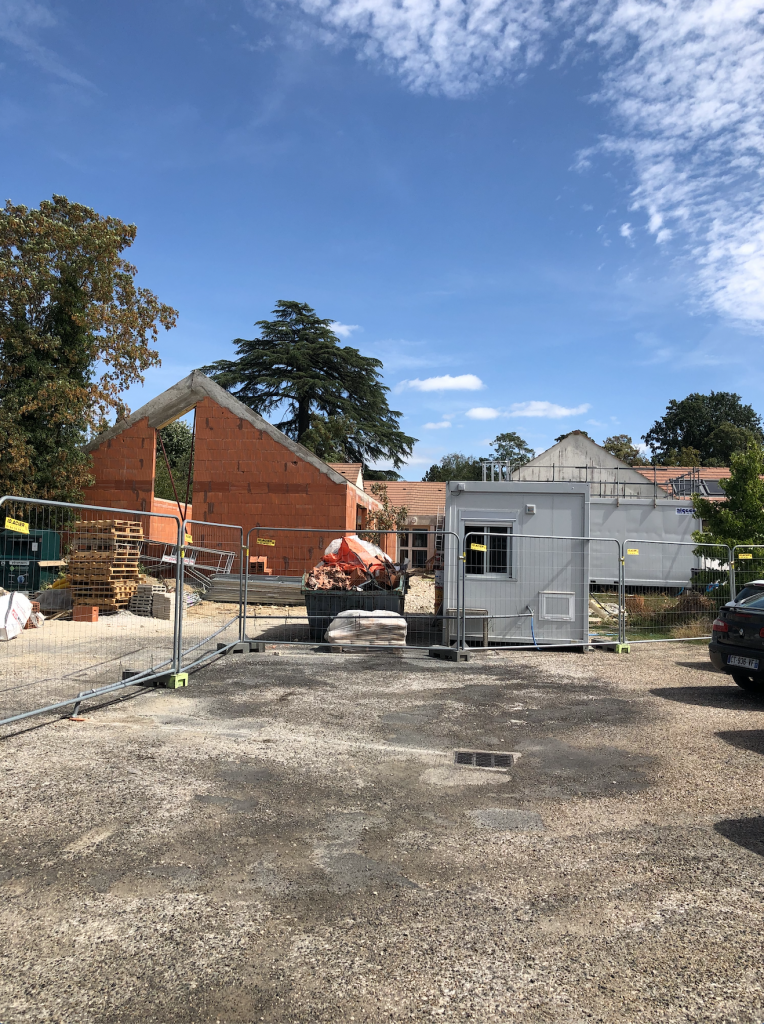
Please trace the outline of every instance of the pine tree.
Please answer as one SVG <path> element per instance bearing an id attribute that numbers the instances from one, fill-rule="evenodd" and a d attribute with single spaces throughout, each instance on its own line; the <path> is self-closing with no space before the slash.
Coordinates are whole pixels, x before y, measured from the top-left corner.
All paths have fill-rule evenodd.
<path id="1" fill-rule="evenodd" d="M 380 380 L 381 360 L 361 355 L 357 349 L 341 345 L 330 327 L 334 321 L 319 318 L 311 307 L 304 303 L 279 300 L 273 312 L 274 319 L 258 321 L 259 337 L 251 340 L 235 339 L 239 359 L 218 361 L 201 369 L 242 402 L 263 415 L 286 405 L 286 416 L 275 425 L 295 440 L 307 446 L 313 445 L 331 455 L 343 454 L 346 461 L 366 463 L 389 460 L 397 469 L 411 453 L 416 440 L 400 431 L 398 420 L 402 413 L 389 409 L 386 395 L 389 390 Z"/>

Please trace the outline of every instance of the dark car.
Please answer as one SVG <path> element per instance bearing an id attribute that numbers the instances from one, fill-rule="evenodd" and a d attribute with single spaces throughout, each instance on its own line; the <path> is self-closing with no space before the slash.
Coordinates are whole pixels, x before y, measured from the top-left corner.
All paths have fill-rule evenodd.
<path id="1" fill-rule="evenodd" d="M 736 684 L 749 691 L 764 693 L 764 580 L 756 580 L 743 587 L 733 601 L 729 602 L 720 609 L 712 627 L 712 640 L 709 645 L 710 660 L 715 667 L 731 675 Z"/>

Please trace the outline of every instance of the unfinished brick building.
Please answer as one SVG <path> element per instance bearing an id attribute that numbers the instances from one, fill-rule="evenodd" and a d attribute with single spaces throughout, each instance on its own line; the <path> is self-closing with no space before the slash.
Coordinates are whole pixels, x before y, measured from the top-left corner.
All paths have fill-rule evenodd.
<path id="1" fill-rule="evenodd" d="M 325 546 L 338 532 L 365 527 L 369 510 L 380 508 L 377 500 L 283 433 L 200 372 L 196 371 L 96 438 L 87 448 L 93 458 L 94 485 L 86 493 L 87 503 L 141 511 L 177 514 L 178 505 L 155 496 L 156 430 L 196 409 L 193 499 L 187 518 L 200 525 L 194 528 L 194 543 L 215 543 L 215 530 L 204 530 L 204 524 L 228 524 L 243 527 L 245 542 L 249 529 L 259 528 L 251 544 L 269 541 L 251 555 L 261 554 L 272 572 L 294 574 L 313 565 Z M 174 542 L 170 521 L 153 520 L 151 539 Z M 304 533 L 287 535 L 275 528 L 297 528 Z"/>

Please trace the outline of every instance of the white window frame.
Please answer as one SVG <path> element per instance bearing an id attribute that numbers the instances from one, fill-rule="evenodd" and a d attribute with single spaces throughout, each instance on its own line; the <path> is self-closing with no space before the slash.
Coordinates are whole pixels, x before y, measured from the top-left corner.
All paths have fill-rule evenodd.
<path id="1" fill-rule="evenodd" d="M 507 545 L 507 556 L 508 572 L 494 573 L 485 572 L 481 574 L 470 573 L 465 566 L 465 576 L 473 581 L 482 580 L 515 580 L 514 569 L 514 521 L 502 520 L 498 521 L 475 517 L 463 523 L 463 535 L 462 539 L 463 549 L 466 555 L 467 537 L 476 533 L 476 527 L 483 531 L 483 536 L 490 536 L 489 531 L 491 527 L 498 527 L 506 529 Z M 486 557 L 489 552 L 485 551 Z"/>
<path id="2" fill-rule="evenodd" d="M 539 618 L 548 621 L 563 621 L 570 622 L 575 621 L 575 592 L 544 591 L 539 593 Z M 545 606 L 547 597 L 559 598 L 564 597 L 568 597 L 568 615 L 552 614 L 547 612 Z"/>

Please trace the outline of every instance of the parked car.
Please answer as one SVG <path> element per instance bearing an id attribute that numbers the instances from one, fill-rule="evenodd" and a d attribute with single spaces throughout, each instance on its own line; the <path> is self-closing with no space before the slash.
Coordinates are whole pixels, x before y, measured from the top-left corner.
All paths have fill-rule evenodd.
<path id="1" fill-rule="evenodd" d="M 764 580 L 756 580 L 745 585 L 734 599 L 721 608 L 712 626 L 712 639 L 709 645 L 710 660 L 715 667 L 731 675 L 734 681 L 746 691 L 764 693 Z"/>

